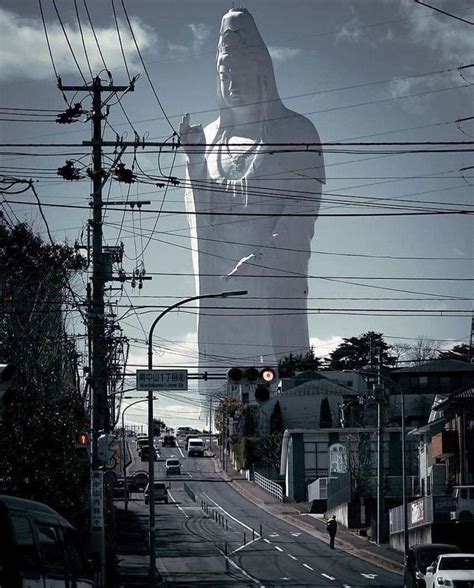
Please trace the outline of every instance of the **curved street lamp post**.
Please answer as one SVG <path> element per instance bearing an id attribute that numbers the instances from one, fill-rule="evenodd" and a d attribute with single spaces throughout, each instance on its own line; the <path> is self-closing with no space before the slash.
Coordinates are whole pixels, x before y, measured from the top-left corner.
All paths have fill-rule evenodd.
<path id="1" fill-rule="evenodd" d="M 154 588 L 156 576 L 155 555 L 155 539 L 156 535 L 155 520 L 154 481 L 154 451 L 150 450 L 148 466 L 149 470 L 149 556 L 149 578 L 150 586 Z M 153 370 L 153 351 L 152 347 L 153 335 L 154 330 L 158 322 L 167 314 L 175 308 L 196 300 L 215 298 L 223 298 L 246 295 L 248 290 L 241 290 L 194 296 L 182 300 L 167 308 L 155 319 L 150 328 L 148 340 L 148 369 Z M 148 429 L 149 447 L 153 449 L 154 433 L 153 426 L 154 422 L 153 407 L 153 390 L 148 390 Z"/>

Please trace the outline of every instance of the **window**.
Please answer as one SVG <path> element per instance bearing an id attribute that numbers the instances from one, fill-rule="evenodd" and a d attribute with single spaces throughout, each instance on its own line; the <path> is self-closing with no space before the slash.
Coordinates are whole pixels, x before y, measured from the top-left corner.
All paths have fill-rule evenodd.
<path id="1" fill-rule="evenodd" d="M 69 569 L 74 575 L 83 575 L 85 572 L 85 568 L 84 561 L 81 550 L 78 544 L 77 538 L 74 532 L 70 529 L 63 529 L 64 546 L 65 548 Z"/>
<path id="2" fill-rule="evenodd" d="M 17 551 L 19 555 L 18 559 L 21 563 L 21 569 L 25 572 L 41 572 L 41 564 L 32 528 L 28 518 L 22 515 L 12 514 L 11 517 Z"/>
<path id="3" fill-rule="evenodd" d="M 248 392 L 244 392 L 243 394 L 242 392 L 242 401 L 244 404 L 248 404 L 249 402 L 249 394 Z"/>
<path id="4" fill-rule="evenodd" d="M 40 550 L 42 555 L 45 568 L 50 571 L 65 573 L 65 564 L 64 555 L 60 541 L 57 528 L 51 525 L 41 524 L 37 524 L 40 546 Z"/>

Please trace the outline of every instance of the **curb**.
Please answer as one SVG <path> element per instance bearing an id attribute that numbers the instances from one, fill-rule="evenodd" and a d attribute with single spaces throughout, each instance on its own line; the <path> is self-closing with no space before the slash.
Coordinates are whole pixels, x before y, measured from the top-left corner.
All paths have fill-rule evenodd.
<path id="1" fill-rule="evenodd" d="M 253 503 L 274 516 L 289 523 L 297 528 L 306 532 L 327 543 L 327 536 L 321 532 L 312 525 L 298 518 L 291 514 L 286 515 L 277 512 L 273 509 L 247 491 L 239 484 L 238 480 L 232 480 L 232 477 L 228 481 L 232 482 L 233 487 L 243 496 Z M 404 565 L 384 557 L 356 546 L 341 539 L 336 538 L 335 542 L 338 547 L 365 561 L 369 560 L 389 571 L 400 574 L 404 572 Z"/>

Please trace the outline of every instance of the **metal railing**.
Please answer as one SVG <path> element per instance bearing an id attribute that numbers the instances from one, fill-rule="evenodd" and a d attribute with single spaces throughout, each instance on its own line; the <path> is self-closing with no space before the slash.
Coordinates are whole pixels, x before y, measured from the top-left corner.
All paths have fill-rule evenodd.
<path id="1" fill-rule="evenodd" d="M 270 494 L 274 496 L 278 500 L 282 502 L 284 501 L 283 489 L 281 485 L 263 476 L 256 471 L 254 474 L 254 480 L 257 485 L 265 491 Z"/>

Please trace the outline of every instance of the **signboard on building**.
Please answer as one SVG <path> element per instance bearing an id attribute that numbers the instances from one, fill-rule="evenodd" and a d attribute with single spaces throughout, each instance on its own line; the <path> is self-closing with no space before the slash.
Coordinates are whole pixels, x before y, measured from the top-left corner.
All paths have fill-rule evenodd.
<path id="1" fill-rule="evenodd" d="M 411 510 L 411 524 L 413 525 L 423 523 L 425 520 L 425 516 L 424 501 L 422 497 L 410 504 Z"/>
<path id="2" fill-rule="evenodd" d="M 169 370 L 157 369 L 152 370 L 136 370 L 136 389 L 143 391 L 154 391 L 158 390 L 175 391 L 188 391 L 188 369 L 173 369 Z"/>
<path id="3" fill-rule="evenodd" d="M 91 530 L 96 532 L 102 530 L 104 526 L 104 509 L 103 504 L 104 498 L 103 485 L 103 471 L 99 470 L 94 470 L 91 474 Z"/>
<path id="4" fill-rule="evenodd" d="M 329 468 L 330 474 L 338 473 L 343 474 L 347 473 L 347 453 L 346 448 L 343 444 L 339 443 L 335 443 L 328 447 L 329 459 Z"/>

